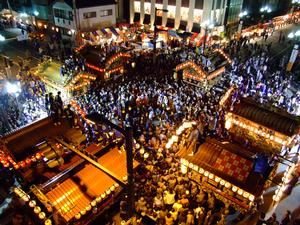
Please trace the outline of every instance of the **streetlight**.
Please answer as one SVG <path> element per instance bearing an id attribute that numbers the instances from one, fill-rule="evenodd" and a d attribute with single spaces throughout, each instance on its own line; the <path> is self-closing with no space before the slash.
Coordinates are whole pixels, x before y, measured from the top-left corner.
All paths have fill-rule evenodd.
<path id="1" fill-rule="evenodd" d="M 21 85 L 19 81 L 14 83 L 8 82 L 7 82 L 5 86 L 6 86 L 6 89 L 7 93 L 12 95 L 16 98 L 17 108 L 19 110 L 20 110 L 19 101 L 18 102 L 18 97 L 21 91 Z"/>
<path id="2" fill-rule="evenodd" d="M 300 35 L 300 30 L 295 31 L 297 32 L 293 32 L 289 33 L 287 37 L 290 39 L 297 40 L 299 39 Z"/>
<path id="3" fill-rule="evenodd" d="M 246 11 L 241 11 L 243 12 L 239 13 L 240 22 L 239 23 L 238 29 L 238 33 L 241 33 L 242 29 L 242 26 L 243 22 L 242 18 L 246 17 L 248 14 L 249 13 L 245 10 Z"/>
<path id="4" fill-rule="evenodd" d="M 155 7 L 155 11 L 154 24 L 154 35 L 153 39 L 154 47 L 153 46 L 154 56 L 156 52 L 156 47 L 157 31 L 156 22 L 157 16 L 157 12 L 160 11 L 164 12 L 168 12 L 168 10 L 166 9 L 159 9 Z"/>
<path id="5" fill-rule="evenodd" d="M 214 25 L 213 23 L 212 23 L 208 20 L 204 21 L 201 25 L 202 29 L 203 27 L 205 32 L 204 34 L 204 38 L 203 49 L 203 53 L 204 51 L 206 46 L 207 30 L 209 29 L 213 29 Z"/>
<path id="6" fill-rule="evenodd" d="M 0 34 L 0 39 L 1 43 L 3 41 L 5 41 L 5 37 Z"/>
<path id="7" fill-rule="evenodd" d="M 241 18 L 247 16 L 248 14 L 249 13 L 245 10 L 246 11 L 241 11 L 243 12 L 239 13 L 239 17 Z"/>
<path id="8" fill-rule="evenodd" d="M 6 89 L 7 93 L 15 95 L 17 97 L 21 91 L 21 89 L 20 82 L 12 83 L 11 82 L 7 82 L 6 85 Z"/>
<path id="9" fill-rule="evenodd" d="M 271 12 L 271 8 L 269 6 L 265 6 L 261 8 L 260 11 L 262 13 L 261 17 L 262 19 L 262 21 L 265 15 L 266 14 Z"/>

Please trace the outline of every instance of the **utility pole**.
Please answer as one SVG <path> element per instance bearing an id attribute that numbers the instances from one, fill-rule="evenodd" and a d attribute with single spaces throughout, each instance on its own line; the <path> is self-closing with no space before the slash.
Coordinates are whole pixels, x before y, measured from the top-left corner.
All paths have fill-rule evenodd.
<path id="1" fill-rule="evenodd" d="M 166 9 L 159 9 L 155 7 L 154 23 L 154 30 L 153 45 L 154 43 L 153 50 L 155 56 L 156 52 L 156 48 L 157 32 L 156 22 L 157 18 L 157 11 L 168 12 L 168 10 Z"/>
<path id="2" fill-rule="evenodd" d="M 76 38 L 78 34 L 78 38 L 79 37 L 80 33 L 80 24 L 78 20 L 77 13 L 78 13 L 77 10 L 76 4 L 76 0 L 73 0 L 72 2 L 74 15 L 75 27 L 75 42 L 77 45 L 76 40 L 77 42 L 77 38 Z M 71 35 L 73 35 L 72 33 Z"/>
<path id="3" fill-rule="evenodd" d="M 126 162 L 127 160 L 127 193 L 128 197 L 127 202 L 127 213 L 130 218 L 132 218 L 134 210 L 134 188 L 133 183 L 134 185 L 133 166 L 133 134 L 132 127 L 128 126 L 125 127 L 125 130 L 122 128 L 113 123 L 98 113 L 93 113 L 86 116 L 86 119 L 92 123 L 100 124 L 104 124 L 103 123 L 120 132 L 125 136 Z"/>
<path id="4" fill-rule="evenodd" d="M 154 23 L 154 30 L 153 45 L 154 43 L 153 50 L 154 54 L 156 54 L 156 46 L 157 32 L 156 22 L 157 18 L 157 10 L 158 10 L 155 6 L 155 10 Z"/>

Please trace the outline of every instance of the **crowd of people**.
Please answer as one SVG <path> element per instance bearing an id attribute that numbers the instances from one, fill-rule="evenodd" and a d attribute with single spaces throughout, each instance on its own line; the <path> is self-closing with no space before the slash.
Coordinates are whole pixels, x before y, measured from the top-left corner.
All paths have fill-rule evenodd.
<path id="1" fill-rule="evenodd" d="M 32 75 L 28 71 L 28 73 L 20 78 L 20 82 L 12 81 L 11 84 L 18 86 L 19 90 L 15 93 L 8 93 L 4 87 L 0 96 L 1 100 L 0 107 L 1 112 L 0 127 L 0 136 L 4 135 L 4 134 L 23 126 L 24 126 L 46 116 L 46 111 L 44 107 L 44 103 L 43 96 L 46 92 L 45 85 L 40 79 Z"/>
<path id="2" fill-rule="evenodd" d="M 178 159 L 174 156 L 178 148 L 166 149 L 167 140 L 172 134 L 172 130 L 180 124 L 184 119 L 198 121 L 198 142 L 202 143 L 208 135 L 218 139 L 222 139 L 228 136 L 224 124 L 224 112 L 219 105 L 220 98 L 230 86 L 236 84 L 238 88 L 232 98 L 234 103 L 240 96 L 253 96 L 257 101 L 271 104 L 285 108 L 291 113 L 298 114 L 298 108 L 299 95 L 292 93 L 290 98 L 288 89 L 291 81 L 284 69 L 287 62 L 275 64 L 271 59 L 270 50 L 271 44 L 252 44 L 242 39 L 238 41 L 231 41 L 223 50 L 232 57 L 233 62 L 215 85 L 201 88 L 187 84 L 173 77 L 173 68 L 182 61 L 192 59 L 205 67 L 206 63 L 195 52 L 195 48 L 181 48 L 174 50 L 162 50 L 153 62 L 152 52 L 142 52 L 135 55 L 136 69 L 129 69 L 128 74 L 118 81 L 103 83 L 99 82 L 91 84 L 90 88 L 87 94 L 77 98 L 77 102 L 86 113 L 97 112 L 103 115 L 111 121 L 121 126 L 131 125 L 133 129 L 135 138 L 147 148 L 155 150 L 153 154 L 143 161 L 142 168 L 136 175 L 136 189 L 138 194 L 136 198 L 136 211 L 142 215 L 147 215 L 158 224 L 225 224 L 226 215 L 233 210 L 229 207 L 224 205 L 215 198 L 214 194 L 203 190 L 180 172 Z M 121 205 L 121 213 L 124 208 L 126 197 Z M 142 192 L 140 187 L 147 187 Z M 278 224 L 274 221 L 267 224 Z"/>
<path id="3" fill-rule="evenodd" d="M 214 85 L 208 84 L 202 84 L 198 87 L 183 82 L 182 76 L 173 77 L 174 69 L 178 64 L 187 60 L 191 60 L 202 65 L 208 72 L 212 66 L 205 57 L 201 57 L 196 51 L 196 47 L 191 45 L 159 50 L 154 60 L 153 51 L 146 51 L 134 52 L 132 61 L 137 65 L 132 69 L 129 65 L 121 79 L 111 82 L 97 81 L 92 83 L 86 93 L 75 98 L 79 106 L 87 113 L 98 112 L 114 123 L 121 126 L 129 126 L 133 128 L 135 138 L 150 153 L 146 160 L 137 152 L 136 157 L 142 164 L 135 177 L 136 211 L 142 216 L 147 216 L 159 224 L 185 224 L 220 225 L 225 224 L 226 216 L 234 212 L 232 208 L 218 200 L 213 193 L 202 188 L 180 171 L 179 160 L 174 154 L 180 149 L 175 143 L 170 150 L 166 148 L 167 140 L 184 120 L 197 121 L 197 143 L 203 143 L 208 136 L 223 140 L 228 136 L 224 124 L 224 112 L 218 102 L 231 85 L 237 85 L 237 89 L 232 98 L 233 103 L 241 96 L 252 96 L 259 102 L 271 104 L 284 108 L 289 112 L 296 115 L 300 114 L 299 102 L 300 95 L 290 91 L 291 77 L 285 72 L 286 62 L 284 58 L 275 61 L 272 57 L 271 52 L 272 44 L 265 44 L 250 43 L 250 39 L 241 39 L 237 41 L 233 40 L 221 47 L 233 60 L 232 65 L 227 65 L 226 72 L 214 81 Z M 7 94 L 1 96 L 1 114 L 6 114 L 9 118 L 1 117 L 1 134 L 33 121 L 40 116 L 40 112 L 46 112 L 53 118 L 55 125 L 60 125 L 60 120 L 63 115 L 64 106 L 59 91 L 54 98 L 53 93 L 46 94 L 45 85 L 35 77 L 28 75 L 21 83 L 22 89 L 21 96 L 14 96 Z M 83 59 L 70 57 L 65 61 L 61 71 L 61 76 L 71 76 L 78 71 L 86 70 Z M 98 54 L 100 67 L 104 67 L 105 60 L 112 54 L 122 49 L 117 45 L 106 45 L 101 48 L 101 54 Z M 96 126 L 85 124 L 89 136 L 88 140 L 93 141 Z M 126 196 L 121 202 L 121 217 L 126 201 Z M 276 224 L 276 220 L 267 224 Z M 179 46 L 177 42 L 173 44 Z"/>

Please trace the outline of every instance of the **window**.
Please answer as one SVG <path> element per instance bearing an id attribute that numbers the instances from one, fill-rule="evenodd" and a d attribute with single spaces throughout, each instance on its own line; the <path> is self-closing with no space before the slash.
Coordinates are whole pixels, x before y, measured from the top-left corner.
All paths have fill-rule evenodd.
<path id="1" fill-rule="evenodd" d="M 101 10 L 100 13 L 101 18 L 102 17 L 109 16 L 113 14 L 112 9 L 108 9 L 110 10 Z"/>
<path id="2" fill-rule="evenodd" d="M 59 9 L 54 8 L 54 16 L 58 18 L 69 20 L 71 20 L 72 22 L 73 18 L 72 13 L 71 11 L 67 11 Z"/>
<path id="3" fill-rule="evenodd" d="M 96 12 L 85 12 L 87 13 L 83 13 L 83 18 L 85 19 L 92 18 L 96 17 Z"/>

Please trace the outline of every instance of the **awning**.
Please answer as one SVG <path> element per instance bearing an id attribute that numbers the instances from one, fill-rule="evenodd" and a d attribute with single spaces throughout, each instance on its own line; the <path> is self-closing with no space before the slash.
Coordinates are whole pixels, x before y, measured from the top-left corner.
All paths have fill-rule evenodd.
<path id="1" fill-rule="evenodd" d="M 174 26 L 175 20 L 170 18 L 168 18 L 167 21 L 166 27 L 174 28 Z"/>
<path id="2" fill-rule="evenodd" d="M 110 26 L 112 27 L 109 27 L 109 28 L 112 33 L 113 34 L 118 37 L 119 35 L 119 34 L 114 27 Z"/>
<path id="3" fill-rule="evenodd" d="M 99 30 L 101 31 L 103 35 L 107 35 L 108 34 L 106 30 L 104 29 L 106 28 L 103 28 Z"/>
<path id="4" fill-rule="evenodd" d="M 98 36 L 100 35 L 96 32 L 98 31 L 92 31 L 92 33 L 91 31 L 92 35 L 96 37 L 97 36 Z"/>
<path id="5" fill-rule="evenodd" d="M 177 34 L 175 30 L 168 30 L 168 34 L 173 37 L 178 38 L 179 38 L 181 37 Z"/>
<path id="6" fill-rule="evenodd" d="M 197 23 L 193 23 L 193 25 L 192 32 L 196 33 L 200 33 L 201 32 L 201 28 L 199 24 Z"/>
<path id="7" fill-rule="evenodd" d="M 134 18 L 133 22 L 140 22 L 140 13 L 135 13 L 134 16 Z"/>
<path id="8" fill-rule="evenodd" d="M 102 30 L 97 30 L 96 32 L 98 36 L 102 36 L 104 34 L 100 31 Z"/>
<path id="9" fill-rule="evenodd" d="M 180 21 L 179 29 L 185 31 L 186 31 L 187 21 Z"/>
<path id="10" fill-rule="evenodd" d="M 89 35 L 91 39 L 92 42 L 94 42 L 98 39 L 95 37 L 99 35 L 95 34 L 97 32 L 93 31 L 89 33 Z"/>
<path id="11" fill-rule="evenodd" d="M 182 38 L 187 38 L 192 36 L 194 34 L 189 32 L 184 32 L 182 33 L 178 33 L 178 35 Z"/>
<path id="12" fill-rule="evenodd" d="M 162 17 L 158 16 L 157 15 L 156 22 L 157 27 L 158 26 L 162 25 Z"/>
<path id="13" fill-rule="evenodd" d="M 148 15 L 146 14 L 144 18 L 143 24 L 150 24 L 150 15 Z"/>

